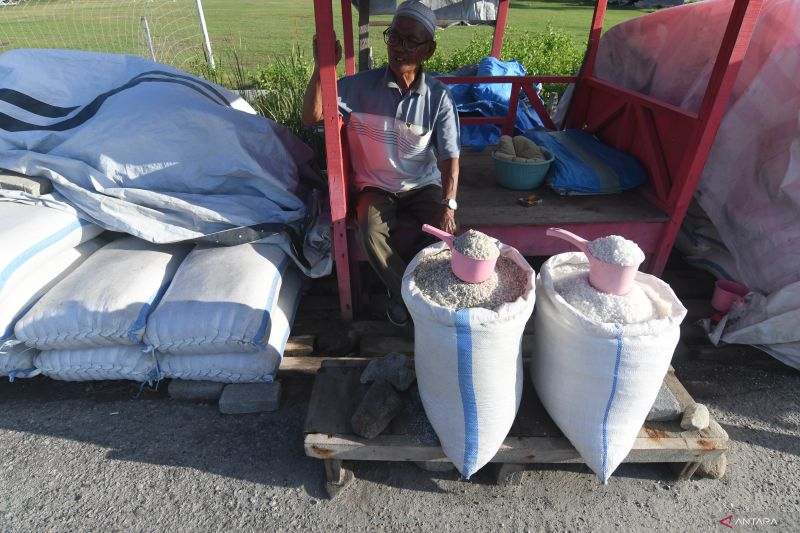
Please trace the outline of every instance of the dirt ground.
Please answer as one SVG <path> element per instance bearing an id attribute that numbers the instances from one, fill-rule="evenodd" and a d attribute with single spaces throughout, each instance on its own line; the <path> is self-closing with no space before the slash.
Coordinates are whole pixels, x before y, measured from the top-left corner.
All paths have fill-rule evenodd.
<path id="1" fill-rule="evenodd" d="M 0 385 L 0 531 L 550 531 L 728 531 L 719 521 L 730 515 L 736 531 L 800 531 L 800 373 L 749 347 L 725 350 L 683 351 L 672 360 L 677 374 L 694 399 L 705 404 L 730 437 L 727 474 L 721 479 L 697 479 L 679 482 L 665 464 L 623 464 L 604 487 L 584 465 L 529 465 L 520 486 L 498 487 L 489 471 L 481 471 L 470 481 L 461 481 L 456 471 L 427 472 L 410 463 L 349 463 L 357 479 L 334 500 L 328 500 L 322 462 L 304 455 L 302 429 L 313 378 L 303 374 L 283 378 L 283 400 L 279 411 L 252 415 L 222 415 L 213 403 L 178 402 L 167 397 L 165 384 L 134 399 L 138 386 L 125 382 L 63 383 L 40 377 Z"/>

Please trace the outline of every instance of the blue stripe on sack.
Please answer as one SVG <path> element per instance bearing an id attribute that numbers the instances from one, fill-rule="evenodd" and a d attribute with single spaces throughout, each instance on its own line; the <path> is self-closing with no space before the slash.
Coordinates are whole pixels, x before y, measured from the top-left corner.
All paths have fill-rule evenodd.
<path id="1" fill-rule="evenodd" d="M 252 340 L 253 344 L 261 349 L 266 349 L 265 337 L 267 333 L 267 326 L 271 324 L 271 309 L 275 300 L 278 295 L 277 287 L 288 265 L 289 257 L 286 255 L 279 265 L 276 274 L 273 279 L 268 299 L 262 319 L 258 329 Z"/>
<path id="2" fill-rule="evenodd" d="M 479 433 L 477 407 L 473 385 L 472 362 L 472 339 L 468 309 L 461 309 L 456 312 L 455 320 L 457 348 L 458 378 L 464 416 L 464 451 L 462 475 L 465 479 L 469 479 L 474 472 L 477 461 L 479 438 Z"/>
<path id="3" fill-rule="evenodd" d="M 161 285 L 151 298 L 142 306 L 135 321 L 132 325 L 127 334 L 128 339 L 138 344 L 143 341 L 144 333 L 137 335 L 137 331 L 145 327 L 147 319 L 152 308 L 156 306 L 160 301 L 171 282 L 168 282 Z"/>
<path id="4" fill-rule="evenodd" d="M 78 219 L 62 229 L 40 241 L 27 249 L 11 261 L 0 273 L 0 291 L 1 293 L 5 285 L 13 274 L 29 260 L 39 253 L 68 235 L 74 231 L 82 227 L 91 224 L 87 221 Z"/>
<path id="5" fill-rule="evenodd" d="M 618 374 L 621 361 L 621 357 L 623 344 L 622 337 L 622 326 L 618 323 L 616 324 L 617 336 L 617 345 L 616 358 L 613 376 L 612 386 L 609 398 L 603 419 L 602 434 L 603 457 L 602 464 L 602 481 L 606 485 L 609 475 L 607 472 L 607 456 L 608 452 L 607 441 L 607 424 L 610 412 L 616 392 L 618 380 Z"/>

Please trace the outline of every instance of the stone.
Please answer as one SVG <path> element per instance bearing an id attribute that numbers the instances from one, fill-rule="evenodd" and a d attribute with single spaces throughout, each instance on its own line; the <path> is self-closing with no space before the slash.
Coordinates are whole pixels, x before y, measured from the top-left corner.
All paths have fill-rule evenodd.
<path id="1" fill-rule="evenodd" d="M 399 391 L 404 391 L 408 389 L 415 380 L 415 372 L 409 365 L 409 360 L 406 355 L 398 352 L 392 352 L 382 357 L 371 360 L 361 375 L 360 381 L 364 384 L 381 379 L 387 381 Z"/>
<path id="2" fill-rule="evenodd" d="M 719 456 L 710 459 L 706 459 L 702 461 L 697 470 L 697 474 L 703 477 L 714 479 L 720 479 L 725 475 L 727 467 L 727 457 L 724 453 Z"/>
<path id="3" fill-rule="evenodd" d="M 646 419 L 649 422 L 666 422 L 680 419 L 682 415 L 682 409 L 677 399 L 663 381 L 657 397 Z"/>
<path id="4" fill-rule="evenodd" d="M 210 400 L 218 400 L 222 393 L 225 384 L 211 381 L 198 381 L 174 379 L 169 382 L 168 391 L 171 398 L 177 400 L 199 401 Z"/>
<path id="5" fill-rule="evenodd" d="M 370 387 L 352 416 L 351 422 L 354 432 L 358 435 L 368 439 L 372 439 L 379 435 L 389 424 L 393 418 L 403 410 L 403 402 L 399 395 L 387 381 L 377 379 Z"/>
<path id="6" fill-rule="evenodd" d="M 224 414 L 244 414 L 278 410 L 280 401 L 281 387 L 279 382 L 271 383 L 238 383 L 225 385 L 219 400 L 219 411 Z"/>
<path id="7" fill-rule="evenodd" d="M 685 410 L 680 425 L 685 430 L 702 430 L 709 426 L 710 420 L 710 414 L 707 407 L 705 405 L 697 403 L 691 403 Z"/>

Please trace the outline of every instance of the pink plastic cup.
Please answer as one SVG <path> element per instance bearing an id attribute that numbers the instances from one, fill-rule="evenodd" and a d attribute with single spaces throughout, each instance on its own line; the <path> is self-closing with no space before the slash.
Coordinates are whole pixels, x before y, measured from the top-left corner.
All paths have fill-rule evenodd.
<path id="1" fill-rule="evenodd" d="M 605 293 L 621 296 L 626 295 L 632 288 L 640 263 L 629 265 L 618 265 L 607 263 L 593 256 L 588 248 L 587 240 L 571 232 L 558 228 L 549 228 L 546 233 L 549 236 L 560 238 L 573 244 L 585 254 L 590 263 L 589 282 L 595 289 Z"/>
<path id="2" fill-rule="evenodd" d="M 740 305 L 744 302 L 744 297 L 749 293 L 749 289 L 745 286 L 737 282 L 726 280 L 719 280 L 715 282 L 715 288 L 712 297 L 711 303 L 713 308 L 719 312 L 724 314 L 729 312 L 734 305 Z"/>
<path id="3" fill-rule="evenodd" d="M 440 239 L 447 244 L 451 251 L 451 268 L 454 275 L 463 281 L 475 284 L 484 282 L 491 276 L 495 269 L 497 258 L 482 260 L 471 258 L 462 254 L 453 247 L 454 236 L 444 231 L 424 223 L 422 227 L 424 231 Z"/>

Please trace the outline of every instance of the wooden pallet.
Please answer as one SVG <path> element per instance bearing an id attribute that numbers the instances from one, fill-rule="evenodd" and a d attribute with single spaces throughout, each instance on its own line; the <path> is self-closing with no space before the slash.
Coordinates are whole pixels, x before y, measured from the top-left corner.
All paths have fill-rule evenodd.
<path id="1" fill-rule="evenodd" d="M 353 480 L 353 473 L 343 467 L 342 461 L 410 461 L 427 465 L 433 469 L 438 465 L 446 468 L 449 462 L 442 450 L 435 434 L 426 417 L 414 387 L 404 394 L 405 408 L 382 434 L 370 441 L 353 434 L 350 419 L 370 385 L 360 384 L 360 375 L 368 359 L 349 358 L 345 360 L 330 359 L 323 361 L 315 379 L 304 429 L 306 455 L 324 460 L 328 492 L 332 497 Z M 511 484 L 520 479 L 526 463 L 581 463 L 581 457 L 544 410 L 525 372 L 522 402 L 516 419 L 504 443 L 491 462 L 498 463 L 498 484 Z M 707 429 L 700 431 L 683 431 L 677 422 L 644 424 L 625 462 L 648 463 L 679 463 L 678 479 L 690 479 L 702 462 L 721 457 L 728 448 L 728 435 L 713 419 Z M 693 401 L 670 367 L 664 381 L 684 408 Z"/>

